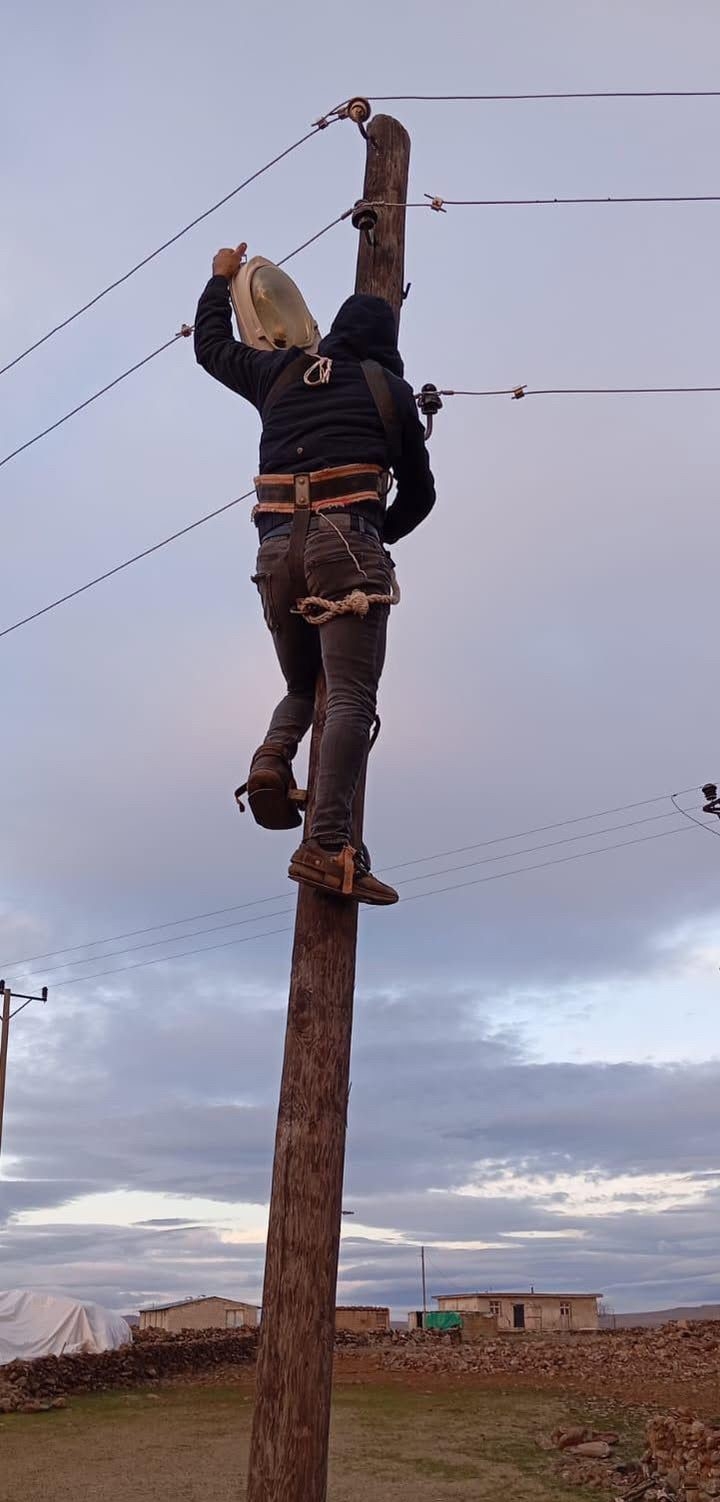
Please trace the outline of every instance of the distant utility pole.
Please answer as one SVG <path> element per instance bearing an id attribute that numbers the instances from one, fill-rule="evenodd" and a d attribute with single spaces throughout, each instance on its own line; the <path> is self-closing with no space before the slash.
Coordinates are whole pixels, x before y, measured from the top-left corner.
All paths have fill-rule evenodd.
<path id="1" fill-rule="evenodd" d="M 358 917 L 357 903 L 328 896 L 301 884 L 298 899 L 284 1058 L 277 1126 L 263 1296 L 263 1311 L 246 1502 L 326 1502 L 328 1454 L 337 1277 L 342 1203 Z M 404 281 L 404 245 L 410 138 L 400 122 L 381 114 L 368 125 L 364 202 L 398 205 L 378 208 L 373 226 L 361 232 L 355 291 L 385 296 L 399 319 Z M 318 691 L 310 759 L 307 820 L 311 820 L 325 701 L 323 684 Z M 362 843 L 364 777 L 354 807 L 353 845 Z"/>
<path id="2" fill-rule="evenodd" d="M 47 1002 L 48 986 L 43 987 L 40 996 L 18 993 L 13 993 L 6 987 L 4 979 L 0 981 L 0 995 L 2 995 L 2 1019 L 0 1027 L 0 1153 L 2 1148 L 3 1127 L 10 1026 L 10 1020 L 14 1016 L 32 1001 Z M 11 1011 L 11 1000 L 21 1001 L 21 1005 Z"/>
<path id="3" fill-rule="evenodd" d="M 423 1313 L 427 1312 L 426 1278 L 425 1251 L 425 1247 L 423 1246 L 421 1250 L 422 1291 L 423 1305 Z"/>

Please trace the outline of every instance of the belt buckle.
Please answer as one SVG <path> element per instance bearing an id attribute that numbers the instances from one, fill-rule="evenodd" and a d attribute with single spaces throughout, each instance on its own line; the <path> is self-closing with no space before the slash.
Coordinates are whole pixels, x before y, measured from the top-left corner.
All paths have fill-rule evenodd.
<path id="1" fill-rule="evenodd" d="M 295 510 L 304 510 L 310 508 L 311 503 L 310 486 L 310 478 L 309 474 L 298 474 L 294 476 L 294 504 Z"/>

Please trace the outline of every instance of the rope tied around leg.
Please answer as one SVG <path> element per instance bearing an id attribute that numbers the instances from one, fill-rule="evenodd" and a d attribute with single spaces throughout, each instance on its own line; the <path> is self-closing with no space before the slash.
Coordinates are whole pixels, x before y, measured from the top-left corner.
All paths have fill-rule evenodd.
<path id="1" fill-rule="evenodd" d="M 390 594 L 367 593 L 361 589 L 355 589 L 340 600 L 333 601 L 317 596 L 306 597 L 297 601 L 295 612 L 300 615 L 310 624 L 321 626 L 336 617 L 347 614 L 355 614 L 361 617 L 367 616 L 371 606 L 376 604 L 394 606 L 400 602 L 401 594 L 395 575 L 393 573 L 392 590 Z"/>

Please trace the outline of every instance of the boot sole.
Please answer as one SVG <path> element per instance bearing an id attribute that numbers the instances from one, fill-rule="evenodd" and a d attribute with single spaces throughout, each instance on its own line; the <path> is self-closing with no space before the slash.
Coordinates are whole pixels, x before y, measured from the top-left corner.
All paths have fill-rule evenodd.
<path id="1" fill-rule="evenodd" d="M 340 880 L 335 881 L 330 878 L 325 878 L 313 868 L 307 867 L 294 861 L 289 867 L 288 876 L 296 882 L 310 886 L 327 895 L 345 901 L 351 900 L 373 906 L 387 906 L 396 904 L 399 900 L 399 895 L 393 891 L 392 896 L 371 895 L 367 892 L 355 889 L 349 894 L 342 893 Z"/>
<path id="2" fill-rule="evenodd" d="M 261 779 L 263 774 L 257 774 L 248 790 L 248 802 L 255 821 L 262 827 L 272 830 L 285 830 L 301 827 L 302 818 L 296 806 L 288 801 L 286 786 L 270 774 L 266 781 Z"/>

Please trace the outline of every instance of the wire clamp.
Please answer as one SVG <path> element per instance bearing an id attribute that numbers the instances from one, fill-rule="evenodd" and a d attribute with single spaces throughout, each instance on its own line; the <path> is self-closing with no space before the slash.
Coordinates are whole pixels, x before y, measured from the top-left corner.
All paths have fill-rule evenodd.
<path id="1" fill-rule="evenodd" d="M 175 337 L 178 338 L 182 337 L 187 338 L 193 333 L 194 326 L 189 324 L 183 323 L 180 328 Z"/>
<path id="2" fill-rule="evenodd" d="M 439 196 L 434 196 L 425 192 L 424 197 L 429 200 L 429 206 L 433 211 L 446 213 L 445 202 L 443 198 Z"/>
<path id="3" fill-rule="evenodd" d="M 520 385 L 513 388 L 512 395 L 512 400 L 519 400 L 525 397 L 527 390 L 527 384 L 523 385 Z"/>

